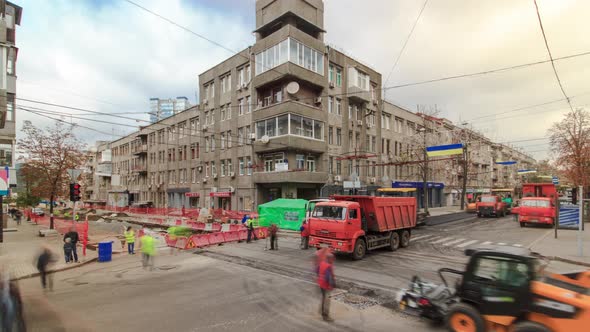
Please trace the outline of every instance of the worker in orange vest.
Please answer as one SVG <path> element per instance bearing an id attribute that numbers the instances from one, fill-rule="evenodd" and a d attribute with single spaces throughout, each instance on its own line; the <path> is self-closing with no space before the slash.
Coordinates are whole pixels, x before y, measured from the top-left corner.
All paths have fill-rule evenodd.
<path id="1" fill-rule="evenodd" d="M 301 233 L 301 241 L 300 248 L 305 250 L 309 248 L 309 238 L 310 234 L 309 225 L 307 222 L 303 224 L 300 229 Z"/>
<path id="2" fill-rule="evenodd" d="M 329 295 L 331 291 L 335 286 L 335 280 L 333 268 L 334 256 L 332 253 L 328 253 L 325 259 L 319 265 L 318 273 L 318 277 L 317 281 L 321 291 L 322 296 L 320 309 L 322 317 L 324 321 L 332 322 L 334 318 L 331 318 L 329 313 L 330 299 Z"/>

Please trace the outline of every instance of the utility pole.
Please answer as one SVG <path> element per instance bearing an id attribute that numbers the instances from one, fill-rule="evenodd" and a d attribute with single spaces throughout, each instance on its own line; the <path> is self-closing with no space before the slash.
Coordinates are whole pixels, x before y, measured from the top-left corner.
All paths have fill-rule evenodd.
<path id="1" fill-rule="evenodd" d="M 464 143 L 463 152 L 463 158 L 464 162 L 463 169 L 463 180 L 461 196 L 460 204 L 461 210 L 465 210 L 465 199 L 467 183 L 467 177 L 468 161 L 468 157 L 467 144 Z"/>

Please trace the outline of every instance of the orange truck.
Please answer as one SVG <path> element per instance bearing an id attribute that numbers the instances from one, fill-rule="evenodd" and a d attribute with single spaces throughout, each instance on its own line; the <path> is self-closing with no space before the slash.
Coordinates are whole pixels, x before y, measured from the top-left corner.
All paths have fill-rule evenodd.
<path id="1" fill-rule="evenodd" d="M 525 227 L 528 224 L 541 224 L 554 225 L 557 214 L 556 199 L 558 195 L 555 185 L 551 183 L 530 183 L 528 184 L 523 184 L 522 192 L 523 197 L 517 210 L 518 214 L 518 220 L 521 227 Z"/>
<path id="2" fill-rule="evenodd" d="M 412 229 L 416 227 L 417 216 L 416 197 L 387 197 L 334 195 L 332 200 L 316 204 L 309 220 L 310 234 L 309 245 L 318 248 L 327 247 L 336 252 L 352 254 L 353 259 L 358 260 L 362 259 L 368 250 L 372 250 L 380 248 L 386 248 L 392 251 L 409 245 Z"/>
<path id="3" fill-rule="evenodd" d="M 507 204 L 501 200 L 500 196 L 494 195 L 482 195 L 479 200 L 476 204 L 476 208 L 477 216 L 481 218 L 482 217 L 492 216 L 499 217 L 504 217 L 507 213 Z"/>

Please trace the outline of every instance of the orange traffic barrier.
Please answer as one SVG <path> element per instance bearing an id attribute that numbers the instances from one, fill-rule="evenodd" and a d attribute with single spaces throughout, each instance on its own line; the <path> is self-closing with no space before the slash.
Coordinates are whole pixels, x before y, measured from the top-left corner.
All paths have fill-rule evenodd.
<path id="1" fill-rule="evenodd" d="M 222 225 L 221 227 L 221 223 L 217 222 L 213 222 L 211 228 L 212 226 L 212 231 L 217 232 L 221 231 Z"/>
<path id="2" fill-rule="evenodd" d="M 175 247 L 176 243 L 179 237 L 168 234 L 166 234 L 165 239 L 166 240 L 166 244 L 171 247 Z"/>
<path id="3" fill-rule="evenodd" d="M 255 228 L 255 230 L 257 237 L 263 239 L 267 237 L 268 235 L 268 229 L 265 227 L 259 227 Z"/>
<path id="4" fill-rule="evenodd" d="M 238 231 L 239 237 L 239 239 L 240 241 L 247 240 L 247 235 L 248 231 L 245 229 L 243 229 Z"/>
<path id="5" fill-rule="evenodd" d="M 225 242 L 228 242 L 239 241 L 239 232 L 237 231 L 229 231 L 227 232 L 222 232 Z"/>
<path id="6" fill-rule="evenodd" d="M 194 247 L 201 248 L 209 245 L 209 236 L 211 236 L 206 234 L 202 234 L 200 235 L 192 235 L 189 239 L 189 244 L 186 246 L 190 248 L 191 244 L 195 245 L 194 246 Z"/>
<path id="7" fill-rule="evenodd" d="M 177 237 L 177 240 L 174 246 L 176 248 L 181 249 L 185 249 L 187 245 L 188 240 L 187 237 Z"/>
<path id="8" fill-rule="evenodd" d="M 208 235 L 209 237 L 209 244 L 211 245 L 220 244 L 224 242 L 225 242 L 225 240 L 223 234 L 224 233 L 218 232 L 216 233 L 212 233 Z"/>
<path id="9" fill-rule="evenodd" d="M 230 226 L 230 231 L 238 231 L 244 228 L 243 227 L 242 225 L 232 224 Z"/>
<path id="10" fill-rule="evenodd" d="M 203 222 L 194 222 L 191 227 L 194 229 L 199 230 L 204 230 L 205 228 L 205 223 Z"/>

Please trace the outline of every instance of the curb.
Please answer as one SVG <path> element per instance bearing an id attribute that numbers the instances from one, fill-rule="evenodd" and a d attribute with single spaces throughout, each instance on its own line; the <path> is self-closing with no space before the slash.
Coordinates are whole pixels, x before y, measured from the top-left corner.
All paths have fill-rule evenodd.
<path id="1" fill-rule="evenodd" d="M 77 268 L 88 264 L 94 262 L 98 260 L 98 257 L 95 257 L 83 262 L 72 265 L 49 271 L 48 273 L 55 273 L 68 270 Z M 41 274 L 38 272 L 30 274 L 23 276 L 18 277 L 16 278 L 10 280 L 12 281 L 16 281 L 24 279 L 27 279 L 39 276 Z"/>
<path id="2" fill-rule="evenodd" d="M 573 260 L 556 256 L 544 256 L 547 258 L 551 260 L 559 261 L 575 265 L 585 266 L 586 267 L 590 267 L 590 263 L 578 261 Z"/>

